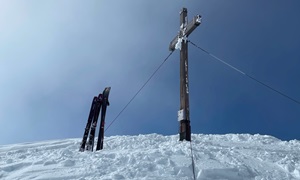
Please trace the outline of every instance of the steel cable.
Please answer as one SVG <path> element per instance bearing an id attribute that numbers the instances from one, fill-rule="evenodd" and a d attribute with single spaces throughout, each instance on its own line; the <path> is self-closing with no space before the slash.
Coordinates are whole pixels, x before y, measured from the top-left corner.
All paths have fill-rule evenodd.
<path id="1" fill-rule="evenodd" d="M 212 54 L 206 50 L 200 47 L 194 43 L 189 40 L 188 42 L 192 44 L 194 46 L 207 54 L 215 59 L 231 68 L 243 75 L 247 76 L 249 78 L 273 91 L 282 96 L 300 105 L 300 101 L 297 100 L 289 96 L 284 93 L 281 92 L 257 79 L 252 76 L 251 76 L 247 74 L 235 67 L 231 65 L 223 60 Z"/>
<path id="2" fill-rule="evenodd" d="M 109 128 L 118 118 L 129 105 L 142 90 L 148 83 L 158 71 L 169 58 L 172 54 L 175 51 L 171 51 L 169 54 L 164 60 L 157 68 L 147 80 L 141 87 L 134 95 L 124 107 L 117 115 L 107 127 L 105 130 L 105 133 Z"/>

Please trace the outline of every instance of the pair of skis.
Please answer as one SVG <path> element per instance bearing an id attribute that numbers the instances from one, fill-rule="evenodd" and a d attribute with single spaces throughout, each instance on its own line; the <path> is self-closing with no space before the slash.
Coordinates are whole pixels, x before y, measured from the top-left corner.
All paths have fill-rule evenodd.
<path id="1" fill-rule="evenodd" d="M 101 110 L 101 113 L 100 120 L 101 118 L 100 127 L 97 144 L 96 149 L 96 151 L 103 149 L 104 131 L 105 118 L 107 106 L 109 106 L 109 102 L 108 100 L 109 94 L 111 87 L 106 87 L 101 95 L 100 93 L 99 96 L 95 96 L 92 103 L 88 119 L 84 133 L 80 148 L 80 151 L 84 152 L 85 148 L 89 151 L 93 151 L 94 147 L 94 141 L 97 124 L 100 112 Z M 89 140 L 88 138 L 89 135 Z"/>

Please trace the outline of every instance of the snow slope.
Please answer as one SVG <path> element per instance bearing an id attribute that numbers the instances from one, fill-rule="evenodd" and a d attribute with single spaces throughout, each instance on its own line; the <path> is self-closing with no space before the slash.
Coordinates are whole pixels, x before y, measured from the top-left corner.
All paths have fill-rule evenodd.
<path id="1" fill-rule="evenodd" d="M 190 142 L 178 142 L 178 135 L 168 136 L 164 136 L 156 134 L 148 134 L 150 135 L 128 136 L 118 136 L 106 137 L 104 146 L 104 150 L 96 152 L 78 152 L 81 139 L 70 139 L 8 145 L 0 146 L 0 180 L 28 179 L 33 180 L 60 180 L 77 179 L 82 180 L 99 179 L 103 180 L 116 179 L 133 179 L 137 180 L 146 179 L 163 179 L 170 180 L 175 179 L 182 180 L 193 179 L 192 168 Z M 227 179 L 234 180 L 289 180 L 300 179 L 300 141 L 295 140 L 289 141 L 282 141 L 273 137 L 269 136 L 242 134 L 212 135 L 192 134 L 192 142 L 195 164 L 196 178 L 200 180 L 223 180 Z"/>

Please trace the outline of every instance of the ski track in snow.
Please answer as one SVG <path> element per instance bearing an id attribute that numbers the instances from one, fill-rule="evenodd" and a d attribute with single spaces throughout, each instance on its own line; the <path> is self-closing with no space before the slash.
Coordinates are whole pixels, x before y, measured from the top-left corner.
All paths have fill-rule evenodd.
<path id="1" fill-rule="evenodd" d="M 193 180 L 190 144 L 190 142 L 178 142 L 178 135 L 166 136 L 155 134 L 148 135 L 128 136 L 114 136 L 105 138 L 104 150 L 95 152 L 78 152 L 81 139 L 69 139 L 7 145 L 0 146 L 0 179 L 7 180 L 68 180 L 72 179 L 85 180 L 99 179 L 104 180 L 114 180 L 129 179 L 140 180 L 144 179 L 189 180 Z M 295 140 L 289 141 L 282 141 L 271 136 L 240 134 L 212 135 L 192 134 L 192 141 L 195 165 L 196 178 L 200 180 L 300 180 L 300 141 Z"/>

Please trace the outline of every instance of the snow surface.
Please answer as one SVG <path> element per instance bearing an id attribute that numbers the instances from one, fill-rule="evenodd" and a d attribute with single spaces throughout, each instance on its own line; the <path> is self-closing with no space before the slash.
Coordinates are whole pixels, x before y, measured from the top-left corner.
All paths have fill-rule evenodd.
<path id="1" fill-rule="evenodd" d="M 66 180 L 71 179 L 88 180 L 93 179 L 110 180 L 131 179 L 140 180 L 144 179 L 185 180 L 193 179 L 190 145 L 190 142 L 178 142 L 178 135 L 166 136 L 155 134 L 131 136 L 114 136 L 105 138 L 104 150 L 95 152 L 78 152 L 81 139 L 69 139 L 7 145 L 0 146 L 0 180 L 7 180 L 28 179 L 33 180 Z M 271 136 L 240 134 L 212 135 L 192 134 L 192 143 L 195 162 L 195 166 L 196 178 L 200 180 L 287 180 L 300 179 L 300 141 L 295 140 L 289 141 L 282 141 Z"/>

